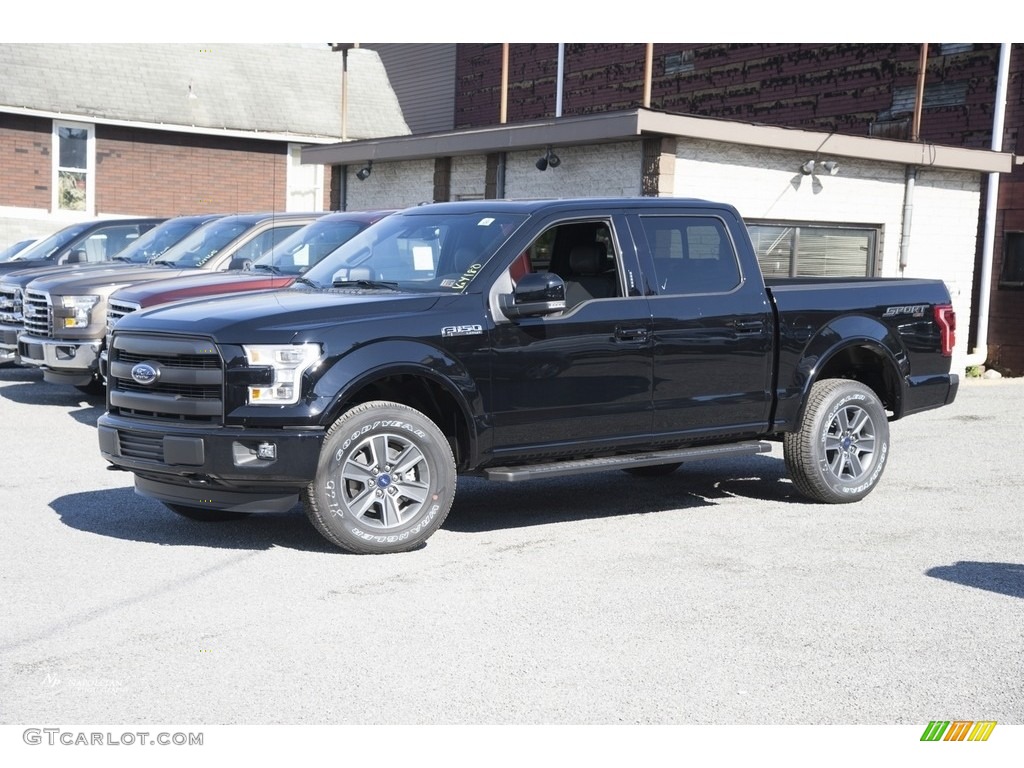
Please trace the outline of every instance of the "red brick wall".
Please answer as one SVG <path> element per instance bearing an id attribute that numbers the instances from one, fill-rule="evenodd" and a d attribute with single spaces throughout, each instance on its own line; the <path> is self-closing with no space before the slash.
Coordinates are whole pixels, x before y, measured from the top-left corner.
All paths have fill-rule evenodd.
<path id="1" fill-rule="evenodd" d="M 184 215 L 213 211 L 229 213 L 285 209 L 287 147 L 285 143 L 154 131 L 98 125 L 96 129 L 96 194 L 97 212 L 115 212 L 133 214 Z"/>
<path id="2" fill-rule="evenodd" d="M 286 193 L 287 143 L 176 133 L 99 125 L 95 127 L 96 145 L 96 213 L 173 216 L 213 211 L 229 213 L 285 209 Z M 52 120 L 0 113 L 0 205 L 51 210 Z"/>
<path id="3" fill-rule="evenodd" d="M 867 136 L 870 124 L 889 115 L 895 89 L 916 87 L 920 44 L 714 44 L 656 44 L 653 49 L 651 109 Z M 926 82 L 928 88 L 958 85 L 966 89 L 963 105 L 928 107 L 922 117 L 922 138 L 927 141 L 958 146 L 988 148 L 999 46 L 995 44 L 976 44 L 971 51 L 942 55 L 938 44 L 930 44 Z M 645 44 L 565 44 L 565 71 L 563 83 L 563 116 L 642 107 Z M 512 44 L 509 49 L 508 122 L 553 118 L 556 106 L 557 44 Z M 462 128 L 496 124 L 499 118 L 502 46 L 498 44 L 460 44 L 457 56 L 456 126 Z M 666 73 L 666 57 L 682 53 L 692 54 L 692 72 Z"/>
<path id="4" fill-rule="evenodd" d="M 52 120 L 47 119 L 6 114 L 0 114 L 0 204 L 6 206 L 49 209 L 51 202 L 51 175 Z"/>

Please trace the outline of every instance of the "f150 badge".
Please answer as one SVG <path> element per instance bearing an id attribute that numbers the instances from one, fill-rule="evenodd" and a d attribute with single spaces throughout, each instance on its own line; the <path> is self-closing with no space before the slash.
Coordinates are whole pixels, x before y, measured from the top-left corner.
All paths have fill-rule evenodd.
<path id="1" fill-rule="evenodd" d="M 481 335 L 483 330 L 481 325 L 461 325 L 457 326 L 446 326 L 441 329 L 441 337 L 449 337 L 475 335 Z"/>
<path id="2" fill-rule="evenodd" d="M 916 305 L 894 306 L 886 308 L 883 317 L 893 317 L 903 315 L 908 315 L 914 317 L 923 317 L 930 305 L 924 304 L 922 305 Z"/>

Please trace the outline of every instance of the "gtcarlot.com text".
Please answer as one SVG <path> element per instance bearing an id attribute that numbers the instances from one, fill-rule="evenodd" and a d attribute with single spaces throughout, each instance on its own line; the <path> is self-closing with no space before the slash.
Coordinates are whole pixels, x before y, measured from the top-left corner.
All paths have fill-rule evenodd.
<path id="1" fill-rule="evenodd" d="M 202 746 L 204 733 L 164 732 L 153 733 L 147 732 L 124 732 L 120 733 L 104 732 L 68 731 L 57 728 L 27 728 L 23 733 L 23 741 L 29 745 L 102 746 L 131 746 L 135 745 L 150 746 Z"/>

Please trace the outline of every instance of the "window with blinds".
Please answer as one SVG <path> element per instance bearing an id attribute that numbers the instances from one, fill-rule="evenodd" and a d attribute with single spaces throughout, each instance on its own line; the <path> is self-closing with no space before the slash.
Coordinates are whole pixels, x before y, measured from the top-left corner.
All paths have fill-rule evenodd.
<path id="1" fill-rule="evenodd" d="M 765 277 L 791 277 L 806 276 L 819 277 L 872 276 L 874 269 L 879 230 L 868 228 L 803 224 L 747 223 L 762 272 Z"/>

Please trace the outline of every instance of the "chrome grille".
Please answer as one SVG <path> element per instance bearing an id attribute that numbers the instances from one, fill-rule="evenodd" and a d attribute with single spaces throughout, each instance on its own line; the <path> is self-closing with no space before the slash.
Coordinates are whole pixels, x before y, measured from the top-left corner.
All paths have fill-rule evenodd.
<path id="1" fill-rule="evenodd" d="M 21 325 L 23 321 L 22 306 L 23 296 L 23 292 L 22 288 L 6 284 L 0 284 L 0 322 L 7 324 L 12 324 Z"/>
<path id="2" fill-rule="evenodd" d="M 49 294 L 40 291 L 26 290 L 25 295 L 23 309 L 24 316 L 23 320 L 25 332 L 30 335 L 43 338 L 52 338 L 52 310 Z"/>
<path id="3" fill-rule="evenodd" d="M 110 300 L 108 306 L 106 323 L 108 329 L 111 329 L 120 318 L 141 308 L 137 303 L 124 301 Z"/>

